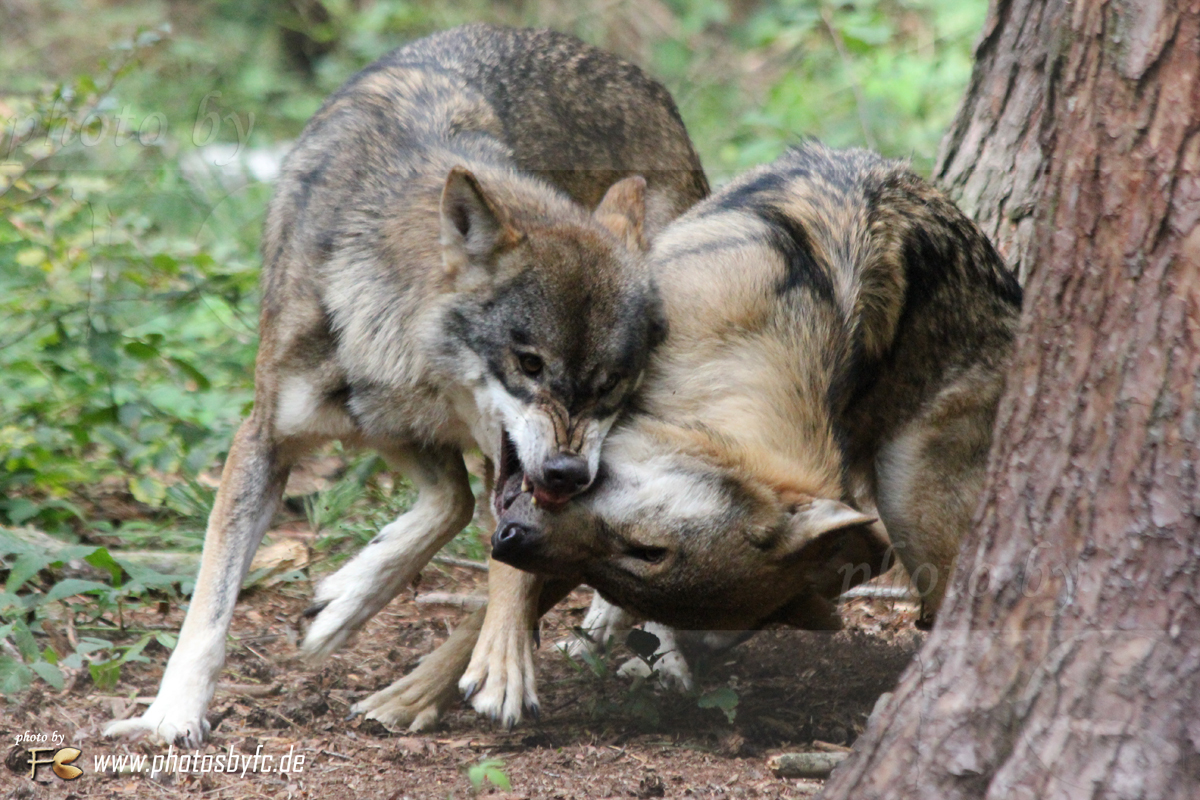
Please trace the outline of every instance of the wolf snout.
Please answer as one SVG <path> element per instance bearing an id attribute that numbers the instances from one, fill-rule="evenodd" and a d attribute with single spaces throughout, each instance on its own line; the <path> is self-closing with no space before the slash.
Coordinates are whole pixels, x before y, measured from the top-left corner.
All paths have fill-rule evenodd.
<path id="1" fill-rule="evenodd" d="M 536 547 L 539 535 L 536 529 L 524 523 L 515 521 L 501 523 L 492 538 L 492 558 L 519 568 L 523 560 L 529 556 Z"/>
<path id="2" fill-rule="evenodd" d="M 542 482 L 547 490 L 561 497 L 570 497 L 587 487 L 591 480 L 591 474 L 587 460 L 583 456 L 573 453 L 558 453 L 544 462 Z"/>

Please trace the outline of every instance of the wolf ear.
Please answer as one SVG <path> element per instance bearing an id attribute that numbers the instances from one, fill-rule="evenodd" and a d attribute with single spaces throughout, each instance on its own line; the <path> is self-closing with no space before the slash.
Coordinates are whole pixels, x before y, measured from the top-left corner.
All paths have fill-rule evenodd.
<path id="1" fill-rule="evenodd" d="M 645 251 L 648 245 L 644 232 L 646 181 L 642 176 L 636 175 L 621 180 L 611 185 L 593 214 L 595 220 L 625 242 L 629 249 L 636 252 Z"/>
<path id="2" fill-rule="evenodd" d="M 807 551 L 815 554 L 825 545 L 835 542 L 839 535 L 849 533 L 850 529 L 873 525 L 877 518 L 862 513 L 841 502 L 826 498 L 805 498 L 791 507 L 784 540 L 788 556 L 805 556 Z"/>
<path id="3" fill-rule="evenodd" d="M 473 265 L 489 267 L 493 256 L 499 251 L 517 245 L 524 235 L 513 226 L 507 213 L 483 188 L 474 174 L 465 168 L 455 166 L 449 173 L 442 193 L 440 211 L 443 260 L 448 275 L 455 277 L 462 275 Z"/>

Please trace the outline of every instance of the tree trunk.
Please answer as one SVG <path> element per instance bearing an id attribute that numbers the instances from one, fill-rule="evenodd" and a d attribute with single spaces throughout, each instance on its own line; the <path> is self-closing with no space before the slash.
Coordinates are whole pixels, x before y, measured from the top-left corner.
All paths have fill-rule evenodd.
<path id="1" fill-rule="evenodd" d="M 998 241 L 1010 263 L 1021 267 L 1026 296 L 1023 320 L 997 422 L 986 488 L 964 544 L 946 603 L 926 646 L 827 787 L 824 798 L 1197 798 L 1200 788 L 1200 355 L 1200 3 L 1153 0 L 994 0 L 964 107 L 944 143 L 938 175 Z"/>

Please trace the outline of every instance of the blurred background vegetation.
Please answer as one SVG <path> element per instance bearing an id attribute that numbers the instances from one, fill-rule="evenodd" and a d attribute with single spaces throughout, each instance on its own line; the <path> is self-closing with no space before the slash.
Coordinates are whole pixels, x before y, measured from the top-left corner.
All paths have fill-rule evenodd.
<path id="1" fill-rule="evenodd" d="M 121 604 L 180 587 L 108 556 L 131 544 L 198 549 L 217 473 L 234 429 L 250 405 L 256 334 L 259 230 L 278 159 L 326 95 L 371 60 L 415 37 L 471 20 L 550 27 L 572 33 L 640 64 L 671 89 L 715 186 L 750 166 L 769 161 L 800 136 L 813 136 L 835 146 L 869 146 L 927 173 L 970 74 L 972 48 L 983 24 L 987 0 L 547 0 L 405 2 L 401 0 L 0 0 L 0 526 L 32 525 L 80 548 L 73 553 L 112 578 L 77 586 L 107 620 Z M 0 689 L 26 685 L 32 673 L 53 675 L 58 654 L 40 638 L 63 594 L 60 556 L 0 537 L 0 676 Z M 371 533 L 409 497 L 366 460 L 356 462 L 301 505 L 310 526 L 353 544 Z M 77 656 L 101 670 L 131 656 L 101 637 Z M 476 539 L 466 537 L 459 547 L 478 558 Z"/>

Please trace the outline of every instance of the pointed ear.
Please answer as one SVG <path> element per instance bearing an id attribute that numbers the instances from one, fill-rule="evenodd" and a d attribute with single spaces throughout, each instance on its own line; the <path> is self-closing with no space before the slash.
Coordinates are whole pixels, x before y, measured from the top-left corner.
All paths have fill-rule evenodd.
<path id="1" fill-rule="evenodd" d="M 472 267 L 481 267 L 490 271 L 492 258 L 497 252 L 516 245 L 524 236 L 512 224 L 508 214 L 483 188 L 476 177 L 467 169 L 455 166 L 449 173 L 442 193 L 440 209 L 441 239 L 445 269 L 453 278 L 462 275 Z"/>
<path id="2" fill-rule="evenodd" d="M 826 498 L 807 498 L 793 505 L 785 534 L 787 555 L 801 556 L 806 551 L 814 552 L 837 539 L 839 534 L 848 533 L 849 529 L 872 525 L 877 519 L 838 501 Z"/>
<path id="3" fill-rule="evenodd" d="M 593 214 L 595 220 L 625 242 L 629 249 L 636 252 L 647 250 L 648 244 L 644 233 L 646 181 L 642 176 L 636 175 L 621 180 L 613 184 L 608 190 Z"/>

